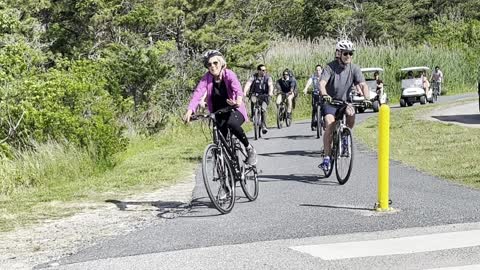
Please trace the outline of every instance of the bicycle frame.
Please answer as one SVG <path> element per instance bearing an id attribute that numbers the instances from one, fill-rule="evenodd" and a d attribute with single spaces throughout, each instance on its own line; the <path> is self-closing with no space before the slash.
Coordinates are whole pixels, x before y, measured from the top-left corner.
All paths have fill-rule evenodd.
<path id="1" fill-rule="evenodd" d="M 250 95 L 250 99 L 254 105 L 254 109 L 258 109 L 261 110 L 262 108 L 262 102 L 266 100 L 268 98 L 268 94 L 259 94 L 253 93 L 255 94 Z"/>
<path id="2" fill-rule="evenodd" d="M 262 105 L 263 102 L 267 102 L 268 96 L 268 94 L 263 94 L 253 93 L 250 95 L 250 99 L 252 104 L 252 118 L 254 127 L 255 139 L 257 141 L 258 137 L 262 137 L 260 130 L 262 127 L 265 120 L 264 118 L 263 120 Z"/>
<path id="3" fill-rule="evenodd" d="M 440 82 L 436 81 L 433 81 L 432 84 L 432 88 L 435 94 L 436 93 L 438 95 L 440 91 Z"/>
<path id="4" fill-rule="evenodd" d="M 316 109 L 316 113 L 317 112 L 319 111 L 322 112 L 322 106 L 324 102 L 323 101 L 322 97 L 319 95 L 318 97 L 314 98 L 314 102 L 313 105 Z M 323 118 L 323 113 L 321 113 L 322 117 Z M 323 119 L 321 120 L 323 123 Z"/>
<path id="5" fill-rule="evenodd" d="M 210 118 L 213 122 L 213 126 L 212 133 L 213 143 L 219 147 L 220 151 L 220 155 L 226 154 L 228 160 L 233 167 L 235 174 L 235 178 L 238 179 L 241 177 L 241 169 L 239 160 L 240 158 L 236 153 L 237 150 L 241 152 L 242 155 L 246 157 L 246 153 L 243 150 L 239 145 L 238 139 L 234 138 L 230 130 L 228 130 L 227 136 L 228 140 L 226 139 L 217 127 L 217 123 L 215 118 L 215 114 L 210 114 Z"/>
<path id="6" fill-rule="evenodd" d="M 335 117 L 335 125 L 332 131 L 332 141 L 331 156 L 336 159 L 337 152 L 342 150 L 337 148 L 338 145 L 339 147 L 338 136 L 337 136 L 344 128 L 348 127 L 346 125 L 346 116 L 345 111 L 348 105 L 348 103 L 341 101 L 333 100 L 330 104 L 335 106 L 339 106 L 339 107 L 334 117 Z"/>

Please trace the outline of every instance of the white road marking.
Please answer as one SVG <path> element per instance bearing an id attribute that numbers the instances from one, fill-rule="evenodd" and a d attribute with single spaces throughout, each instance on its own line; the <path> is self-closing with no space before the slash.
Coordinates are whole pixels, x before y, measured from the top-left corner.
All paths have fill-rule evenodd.
<path id="1" fill-rule="evenodd" d="M 442 268 L 436 268 L 426 269 L 429 270 L 480 270 L 480 264 L 476 264 L 478 265 L 472 265 L 458 266 Z"/>
<path id="2" fill-rule="evenodd" d="M 297 246 L 290 247 L 291 249 L 306 253 L 324 260 L 332 260 L 352 258 L 378 256 L 415 253 L 467 247 L 480 246 L 480 230 L 465 231 L 414 236 L 376 240 L 337 243 L 315 245 Z"/>

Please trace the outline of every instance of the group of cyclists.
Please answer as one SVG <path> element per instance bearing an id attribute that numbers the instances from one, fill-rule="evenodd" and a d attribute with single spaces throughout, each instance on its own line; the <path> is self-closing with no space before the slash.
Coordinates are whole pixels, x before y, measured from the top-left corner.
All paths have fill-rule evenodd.
<path id="1" fill-rule="evenodd" d="M 241 125 L 248 120 L 246 107 L 243 101 L 245 97 L 257 92 L 257 98 L 261 98 L 262 110 L 262 119 L 266 119 L 265 115 L 270 99 L 274 94 L 274 86 L 277 90 L 276 105 L 281 104 L 286 98 L 287 108 L 287 117 L 291 117 L 294 99 L 297 94 L 297 82 L 289 68 L 284 70 L 281 77 L 274 85 L 273 80 L 267 73 L 265 64 L 258 65 L 257 70 L 248 80 L 242 90 L 240 82 L 236 74 L 231 70 L 227 68 L 225 58 L 218 50 L 208 50 L 203 57 L 203 64 L 208 70 L 198 84 L 189 103 L 187 111 L 182 119 L 188 123 L 199 104 L 204 100 L 210 112 L 214 112 L 226 107 L 234 107 L 235 109 L 218 117 L 217 121 L 219 130 L 226 136 L 229 129 L 237 137 L 247 150 L 247 158 L 245 162 L 251 165 L 255 165 L 257 161 L 255 150 L 249 141 Z M 368 87 L 359 66 L 352 63 L 355 50 L 354 44 L 348 40 L 341 40 L 336 43 L 335 50 L 335 59 L 324 67 L 317 65 L 315 72 L 308 80 L 304 91 L 305 95 L 309 87 L 313 84 L 312 99 L 312 130 L 322 128 L 315 125 L 314 116 L 316 112 L 315 102 L 322 100 L 322 108 L 325 126 L 325 133 L 323 137 L 324 151 L 324 158 L 320 166 L 324 170 L 328 170 L 331 165 L 330 158 L 331 154 L 332 132 L 335 120 L 335 115 L 339 107 L 329 103 L 333 100 L 348 102 L 350 91 L 355 87 L 360 90 L 360 94 L 365 96 L 365 100 L 370 100 Z M 353 128 L 355 121 L 355 110 L 350 103 L 345 110 L 347 127 Z M 262 133 L 268 133 L 267 124 L 262 122 Z"/>
<path id="2" fill-rule="evenodd" d="M 267 70 L 265 64 L 261 64 L 257 66 L 257 71 L 249 78 L 244 87 L 244 95 L 248 97 L 251 95 L 255 95 L 259 98 L 262 108 L 261 112 L 262 116 L 262 134 L 269 132 L 266 124 L 266 112 L 269 104 L 270 98 L 272 98 L 274 94 L 274 86 L 272 77 L 267 74 Z M 283 71 L 282 77 L 276 81 L 275 87 L 277 90 L 276 104 L 279 105 L 285 100 L 287 105 L 287 118 L 291 118 L 291 114 L 293 107 L 293 100 L 296 95 L 297 86 L 297 82 L 292 73 L 288 68 Z M 254 104 L 251 102 L 252 114 L 253 116 L 253 110 Z"/>

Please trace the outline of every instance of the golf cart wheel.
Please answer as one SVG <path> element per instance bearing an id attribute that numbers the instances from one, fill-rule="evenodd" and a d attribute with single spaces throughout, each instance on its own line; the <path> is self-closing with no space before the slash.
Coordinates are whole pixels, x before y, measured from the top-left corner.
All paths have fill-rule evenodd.
<path id="1" fill-rule="evenodd" d="M 420 104 L 424 105 L 425 103 L 426 105 L 426 97 L 425 96 L 421 96 L 420 99 Z"/>
<path id="2" fill-rule="evenodd" d="M 374 112 L 378 112 L 379 110 L 380 105 L 378 100 L 376 100 L 372 103 L 372 107 Z"/>
<path id="3" fill-rule="evenodd" d="M 401 98 L 400 101 L 400 106 L 402 107 L 406 107 L 406 103 L 405 99 Z"/>

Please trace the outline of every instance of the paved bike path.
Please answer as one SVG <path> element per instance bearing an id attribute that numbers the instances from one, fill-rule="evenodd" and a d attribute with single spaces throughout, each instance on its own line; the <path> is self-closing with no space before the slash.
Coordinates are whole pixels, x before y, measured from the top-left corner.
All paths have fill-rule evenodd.
<path id="1" fill-rule="evenodd" d="M 197 175 L 191 210 L 188 214 L 131 234 L 113 239 L 61 260 L 62 264 L 101 259 L 197 248 L 268 241 L 365 232 L 369 232 L 459 223 L 480 222 L 480 191 L 465 187 L 428 175 L 395 161 L 390 161 L 390 195 L 396 212 L 385 214 L 378 213 L 372 210 L 376 200 L 377 163 L 376 154 L 360 144 L 355 144 L 355 158 L 352 176 L 346 185 L 341 186 L 337 184 L 334 173 L 329 179 L 321 179 L 322 172 L 316 167 L 320 161 L 319 153 L 322 143 L 309 128 L 309 122 L 299 122 L 288 128 L 280 129 L 271 129 L 264 139 L 253 142 L 256 147 L 259 158 L 258 162 L 260 171 L 260 195 L 256 202 L 247 202 L 239 188 L 237 193 L 240 197 L 232 212 L 227 215 L 219 215 L 215 209 L 209 208 L 209 201 L 203 186 L 200 170 Z M 359 115 L 359 120 L 368 116 L 368 113 Z"/>

